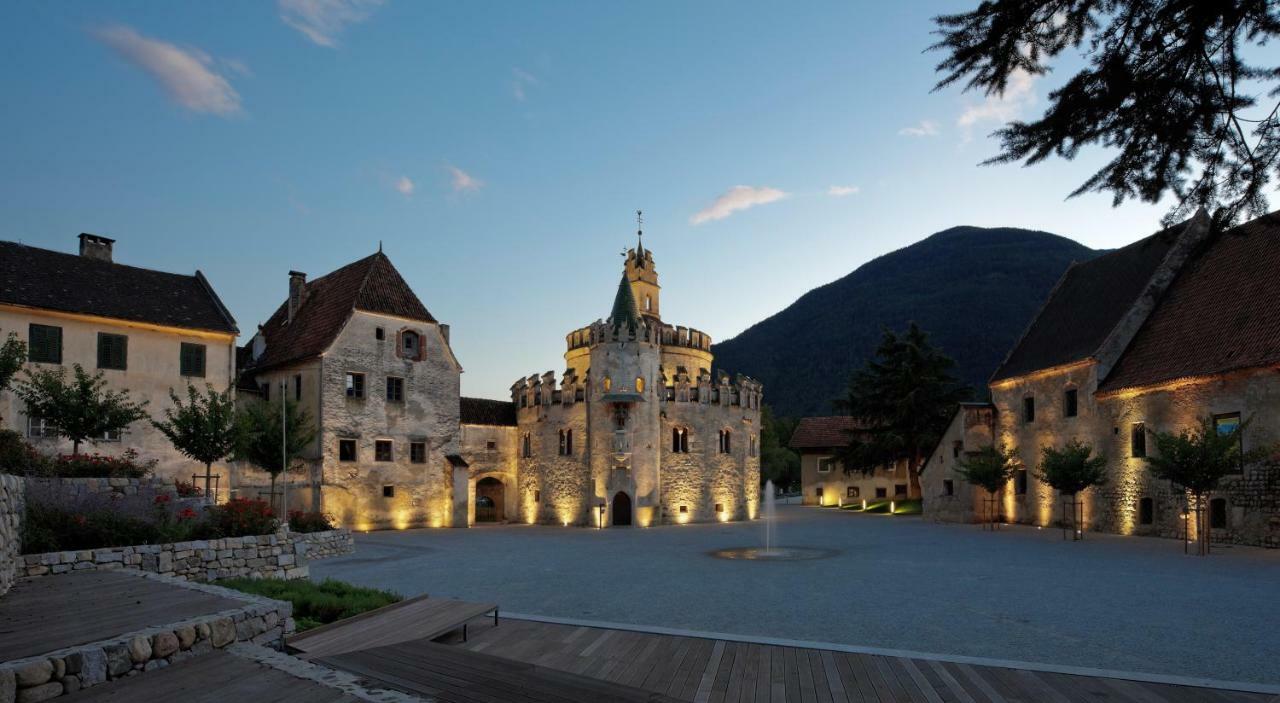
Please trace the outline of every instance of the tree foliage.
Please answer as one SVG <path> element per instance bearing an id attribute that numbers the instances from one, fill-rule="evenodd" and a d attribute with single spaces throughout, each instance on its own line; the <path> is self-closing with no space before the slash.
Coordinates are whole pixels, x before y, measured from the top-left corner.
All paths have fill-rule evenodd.
<path id="1" fill-rule="evenodd" d="M 28 351 L 26 343 L 19 339 L 16 334 L 11 332 L 0 347 L 0 393 L 9 389 L 15 376 L 27 359 Z"/>
<path id="2" fill-rule="evenodd" d="M 174 447 L 181 453 L 205 466 L 205 495 L 210 496 L 209 483 L 212 464 L 232 454 L 237 445 L 236 405 L 230 391 L 218 392 L 207 383 L 203 394 L 190 384 L 187 389 L 188 398 L 186 403 L 170 388 L 170 396 L 174 407 L 165 410 L 165 420 L 158 422 L 153 420 L 152 425 L 167 437 Z"/>
<path id="3" fill-rule="evenodd" d="M 913 322 L 902 335 L 886 329 L 874 357 L 851 376 L 845 398 L 836 403 L 836 408 L 854 417 L 862 428 L 838 454 L 847 473 L 857 472 L 870 473 L 876 469 L 904 459 L 908 463 L 911 497 L 919 497 L 919 468 L 923 457 L 936 445 L 956 410 L 957 403 L 969 397 L 969 390 L 952 376 L 954 361 L 932 345 L 924 331 Z"/>
<path id="4" fill-rule="evenodd" d="M 1046 112 L 1032 122 L 1012 121 L 996 132 L 1002 143 L 1001 152 L 986 163 L 1038 163 L 1052 156 L 1073 159 L 1083 147 L 1102 146 L 1115 152 L 1114 157 L 1070 195 L 1093 191 L 1111 194 L 1116 205 L 1130 198 L 1154 203 L 1171 193 L 1179 203 L 1167 219 L 1175 222 L 1201 207 L 1214 211 L 1215 223 L 1227 224 L 1246 212 L 1257 216 L 1266 213 L 1265 186 L 1280 173 L 1279 66 L 1251 62 L 1264 53 L 1257 49 L 1280 33 L 1280 15 L 1274 2 L 1255 0 L 985 0 L 973 11 L 935 17 L 939 39 L 931 48 L 947 54 L 936 67 L 942 77 L 934 90 L 963 81 L 964 88 L 999 96 L 1012 81 L 1049 73 L 1052 61 L 1066 54 L 1082 54 L 1088 64 L 1050 94 Z"/>
<path id="5" fill-rule="evenodd" d="M 1173 432 L 1148 431 L 1154 441 L 1157 452 L 1146 457 L 1148 468 L 1156 479 L 1168 480 L 1198 497 L 1215 490 L 1223 477 L 1239 470 L 1242 462 L 1255 458 L 1256 451 L 1242 456 L 1241 437 L 1250 421 L 1242 422 L 1229 432 L 1222 432 L 1216 427 L 1212 415 L 1199 419 L 1197 426 Z"/>
<path id="6" fill-rule="evenodd" d="M 1004 488 L 1013 477 L 1016 471 L 1021 467 L 1021 463 L 1014 451 L 992 445 L 988 445 L 968 455 L 956 465 L 955 471 L 970 484 L 981 487 L 989 493 L 995 494 Z"/>
<path id="7" fill-rule="evenodd" d="M 775 486 L 785 488 L 799 484 L 800 480 L 800 455 L 788 446 L 797 423 L 794 419 L 777 417 L 770 406 L 766 404 L 762 409 L 760 446 L 761 454 L 761 481 L 772 480 Z"/>
<path id="8" fill-rule="evenodd" d="M 1066 495 L 1073 495 L 1090 487 L 1103 484 L 1106 480 L 1106 458 L 1102 456 L 1092 456 L 1092 447 L 1077 440 L 1073 439 L 1060 449 L 1045 445 L 1041 449 L 1042 457 L 1036 473 L 1037 479 Z"/>
<path id="9" fill-rule="evenodd" d="M 283 415 L 279 404 L 257 400 L 251 401 L 240 410 L 237 416 L 237 445 L 234 453 L 236 458 L 250 462 L 268 473 L 271 477 L 271 492 L 274 499 L 276 481 L 280 474 L 296 469 L 304 452 L 316 436 L 316 427 L 308 413 L 292 400 L 286 400 Z M 282 433 L 282 423 L 287 432 Z"/>
<path id="10" fill-rule="evenodd" d="M 73 378 L 68 381 L 63 367 L 25 371 L 25 379 L 17 384 L 16 393 L 26 404 L 28 415 L 42 418 L 51 423 L 58 435 L 73 441 L 73 453 L 78 454 L 81 443 L 87 440 L 95 443 L 111 432 L 122 432 L 133 422 L 146 418 L 146 401 L 135 402 L 130 399 L 128 390 L 109 390 L 101 371 L 91 376 L 78 364 L 73 364 Z"/>

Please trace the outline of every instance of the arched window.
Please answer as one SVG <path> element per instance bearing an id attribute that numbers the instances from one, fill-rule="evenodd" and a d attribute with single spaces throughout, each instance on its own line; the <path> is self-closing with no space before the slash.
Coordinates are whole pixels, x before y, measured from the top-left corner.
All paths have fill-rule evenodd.
<path id="1" fill-rule="evenodd" d="M 1139 503 L 1139 524 L 1144 525 L 1152 525 L 1154 522 L 1154 503 L 1152 498 L 1148 497 L 1143 497 Z"/>
<path id="2" fill-rule="evenodd" d="M 672 428 L 672 453 L 688 453 L 688 432 L 683 428 Z"/>
<path id="3" fill-rule="evenodd" d="M 522 440 L 522 456 L 525 458 L 531 458 L 533 455 L 532 451 L 531 436 L 529 433 L 524 433 Z"/>
<path id="4" fill-rule="evenodd" d="M 421 341 L 418 333 L 411 331 L 405 331 L 402 336 L 402 346 L 403 356 L 407 358 L 417 358 L 419 353 Z"/>
<path id="5" fill-rule="evenodd" d="M 731 430 L 719 430 L 719 452 L 723 454 L 727 454 L 731 453 Z"/>
<path id="6" fill-rule="evenodd" d="M 652 311 L 652 300 L 650 296 L 646 295 L 645 300 L 645 311 Z"/>
<path id="7" fill-rule="evenodd" d="M 603 389 L 606 393 L 611 391 L 611 378 L 607 376 L 603 380 Z"/>
<path id="8" fill-rule="evenodd" d="M 562 456 L 571 456 L 573 453 L 573 440 L 572 429 L 561 429 L 559 432 L 559 454 Z"/>
<path id="9" fill-rule="evenodd" d="M 635 388 L 637 392 L 642 393 L 644 392 L 645 382 L 643 377 L 637 377 L 635 381 Z"/>

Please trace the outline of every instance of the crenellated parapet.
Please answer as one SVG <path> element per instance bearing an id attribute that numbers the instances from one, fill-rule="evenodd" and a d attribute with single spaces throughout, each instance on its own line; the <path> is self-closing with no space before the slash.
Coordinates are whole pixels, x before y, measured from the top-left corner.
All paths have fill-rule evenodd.
<path id="1" fill-rule="evenodd" d="M 731 379 L 728 373 L 719 370 L 714 377 L 707 370 L 699 370 L 695 375 L 682 365 L 672 369 L 662 368 L 663 392 L 660 399 L 664 402 L 698 404 L 729 407 L 733 406 L 756 411 L 760 410 L 764 386 L 758 381 L 741 374 Z"/>

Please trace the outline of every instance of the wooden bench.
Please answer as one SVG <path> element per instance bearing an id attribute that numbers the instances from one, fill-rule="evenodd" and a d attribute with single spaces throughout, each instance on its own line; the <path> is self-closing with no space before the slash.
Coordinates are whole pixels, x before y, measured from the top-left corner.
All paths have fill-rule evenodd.
<path id="1" fill-rule="evenodd" d="M 415 640 L 366 650 L 349 652 L 317 659 L 316 663 L 350 672 L 367 680 L 373 687 L 394 689 L 435 699 L 444 703 L 595 703 L 599 701 L 622 701 L 638 703 L 665 703 L 679 700 L 666 695 L 529 663 L 496 657 L 426 640 Z"/>
<path id="2" fill-rule="evenodd" d="M 289 638 L 286 645 L 304 659 L 311 659 L 420 639 L 430 640 L 459 629 L 463 630 L 465 640 L 468 621 L 478 616 L 492 613 L 495 627 L 499 621 L 498 605 L 428 597 L 424 595 L 396 603 L 349 618 L 317 627 Z"/>

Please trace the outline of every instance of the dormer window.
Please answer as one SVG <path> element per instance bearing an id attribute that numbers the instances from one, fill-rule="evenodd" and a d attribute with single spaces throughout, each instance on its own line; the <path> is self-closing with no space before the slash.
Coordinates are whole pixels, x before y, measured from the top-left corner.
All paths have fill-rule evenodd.
<path id="1" fill-rule="evenodd" d="M 414 358 L 418 356 L 420 345 L 420 337 L 416 332 L 410 331 L 406 331 L 402 336 L 402 349 L 405 357 Z"/>

